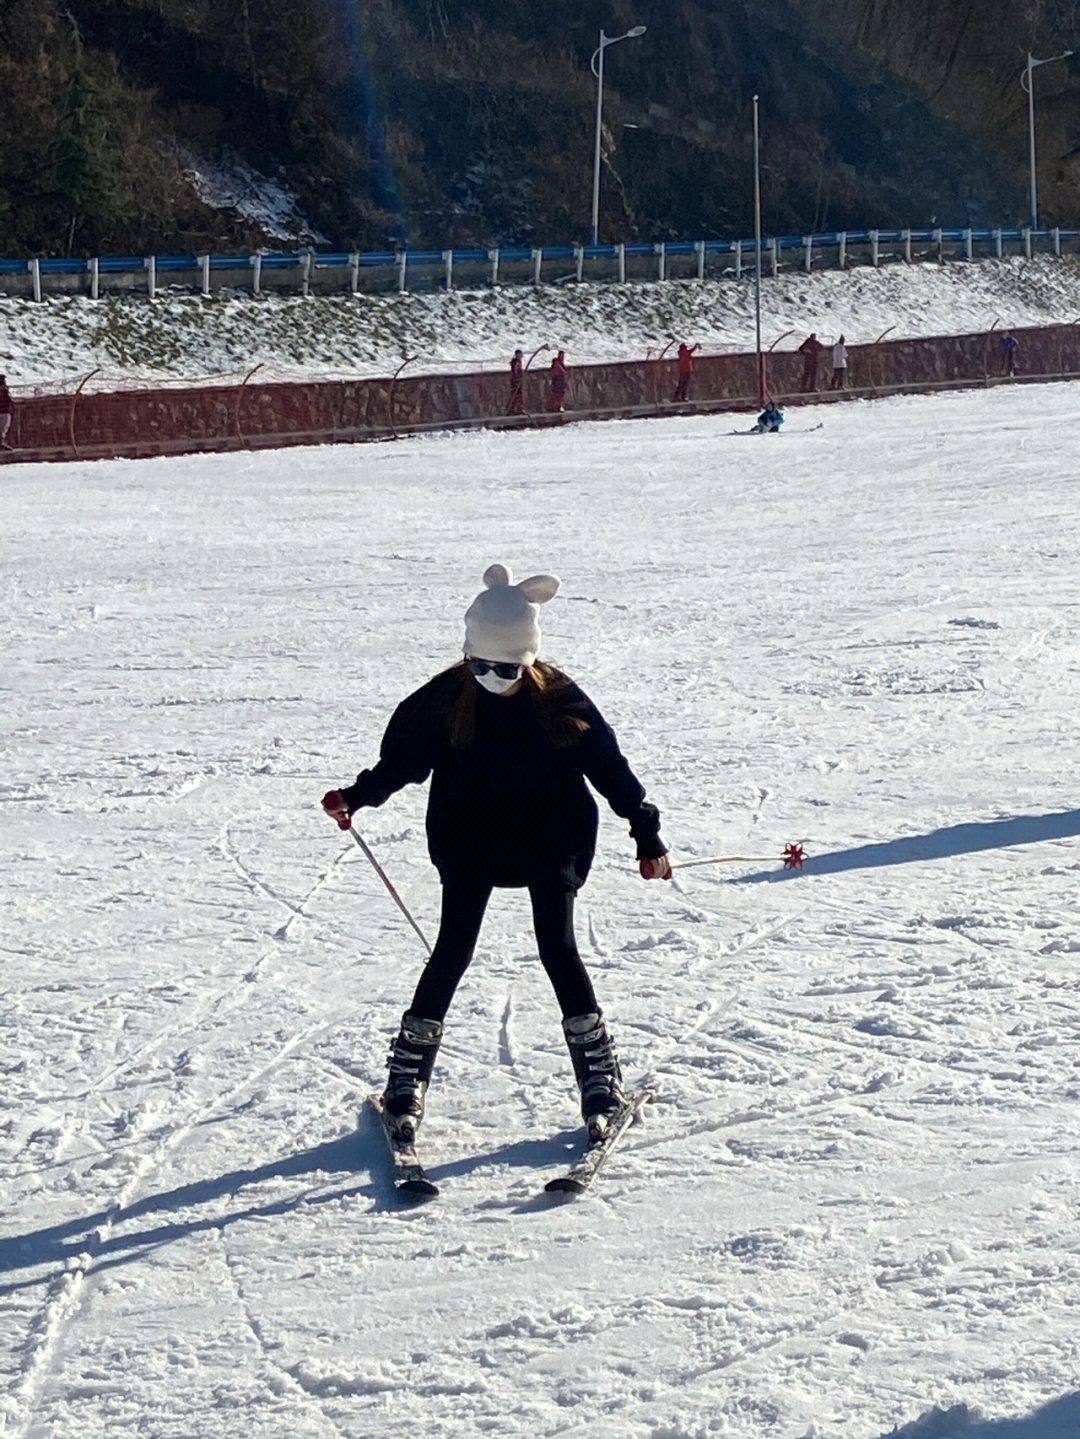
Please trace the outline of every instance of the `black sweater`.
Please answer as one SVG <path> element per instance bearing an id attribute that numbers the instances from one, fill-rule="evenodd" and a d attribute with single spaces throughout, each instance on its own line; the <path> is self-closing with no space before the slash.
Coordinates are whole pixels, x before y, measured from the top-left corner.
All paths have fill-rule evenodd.
<path id="1" fill-rule="evenodd" d="M 572 682 L 544 701 L 586 722 L 588 728 L 566 746 L 558 746 L 538 718 L 534 699 L 524 687 L 512 696 L 493 695 L 475 685 L 475 735 L 467 746 L 454 748 L 450 739 L 450 718 L 463 684 L 476 683 L 459 666 L 434 678 L 399 704 L 386 728 L 378 763 L 341 792 L 350 810 L 381 804 L 404 785 L 431 780 L 426 826 L 431 857 L 442 878 L 466 875 L 497 886 L 523 886 L 541 874 L 557 872 L 571 890 L 585 882 L 595 851 L 598 813 L 585 779 L 607 800 L 614 813 L 627 820 L 640 858 L 657 858 L 666 852 L 659 835 L 659 816 L 621 753 L 612 730 L 582 691 Z"/>

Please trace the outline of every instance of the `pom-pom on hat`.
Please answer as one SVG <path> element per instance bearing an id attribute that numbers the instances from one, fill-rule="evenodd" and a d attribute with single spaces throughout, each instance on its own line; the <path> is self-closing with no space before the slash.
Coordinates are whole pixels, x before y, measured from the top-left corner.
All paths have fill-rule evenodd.
<path id="1" fill-rule="evenodd" d="M 548 601 L 558 592 L 560 581 L 554 576 L 540 573 L 513 585 L 510 571 L 500 564 L 493 564 L 483 574 L 484 589 L 466 611 L 464 653 L 469 656 L 493 661 L 529 665 L 535 661 L 540 649 L 539 605 Z"/>

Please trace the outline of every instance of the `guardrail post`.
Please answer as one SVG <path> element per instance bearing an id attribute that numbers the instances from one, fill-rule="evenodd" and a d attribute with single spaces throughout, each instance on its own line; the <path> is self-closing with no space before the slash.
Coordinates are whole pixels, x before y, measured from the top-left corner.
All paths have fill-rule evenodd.
<path id="1" fill-rule="evenodd" d="M 541 282 L 542 256 L 542 249 L 535 247 L 532 251 L 533 277 L 533 282 L 534 286 L 539 286 Z"/>
<path id="2" fill-rule="evenodd" d="M 499 262 L 500 252 L 498 247 L 489 251 L 488 253 L 491 264 L 491 274 L 490 283 L 492 287 L 498 287 Z"/>
<path id="3" fill-rule="evenodd" d="M 737 239 L 734 243 L 735 271 L 735 276 L 736 280 L 741 279 L 742 271 L 742 241 Z"/>
<path id="4" fill-rule="evenodd" d="M 804 268 L 807 273 L 811 272 L 812 266 L 813 237 L 807 234 L 804 238 Z"/>
<path id="5" fill-rule="evenodd" d="M 204 297 L 209 297 L 211 293 L 210 260 L 210 255 L 207 253 L 198 257 L 199 262 L 201 269 L 201 292 Z"/>
<path id="6" fill-rule="evenodd" d="M 654 245 L 654 249 L 658 259 L 658 278 L 661 282 L 666 279 L 666 246 L 663 241 Z"/>
<path id="7" fill-rule="evenodd" d="M 779 266 L 778 261 L 778 240 L 774 237 L 769 239 L 767 243 L 770 256 L 771 275 L 775 277 L 778 273 Z"/>
<path id="8" fill-rule="evenodd" d="M 995 244 L 995 248 L 996 258 L 1002 259 L 1003 253 L 1002 232 L 1000 228 L 995 228 L 992 232 Z"/>
<path id="9" fill-rule="evenodd" d="M 259 296 L 261 292 L 261 279 L 262 255 L 258 253 L 251 256 L 252 278 L 252 292 L 255 297 Z"/>
<path id="10" fill-rule="evenodd" d="M 90 297 L 96 301 L 99 297 L 99 283 L 100 267 L 98 257 L 93 257 L 88 262 L 88 267 L 90 274 Z"/>
<path id="11" fill-rule="evenodd" d="M 934 241 L 937 247 L 937 258 L 939 262 L 943 262 L 943 231 L 939 228 L 932 232 Z"/>
<path id="12" fill-rule="evenodd" d="M 846 266 L 846 254 L 847 232 L 839 232 L 838 237 L 838 267 L 843 270 Z"/>
<path id="13" fill-rule="evenodd" d="M 1060 231 L 1059 227 L 1054 227 L 1051 232 L 1054 252 L 1055 256 L 1061 257 L 1061 250 Z"/>
<path id="14" fill-rule="evenodd" d="M 871 244 L 871 258 L 873 267 L 878 267 L 880 258 L 879 241 L 879 231 L 876 229 L 869 231 Z"/>
<path id="15" fill-rule="evenodd" d="M 150 256 L 143 261 L 147 272 L 147 290 L 148 298 L 153 299 L 156 297 L 156 257 Z"/>
<path id="16" fill-rule="evenodd" d="M 902 232 L 902 236 L 904 245 L 904 257 L 906 262 L 910 264 L 912 259 L 912 247 L 911 230 L 907 229 Z"/>
<path id="17" fill-rule="evenodd" d="M 453 290 L 453 250 L 447 250 L 443 252 L 443 258 L 445 266 L 445 288 L 448 293 Z"/>
<path id="18" fill-rule="evenodd" d="M 33 298 L 37 301 L 41 301 L 42 295 L 40 261 L 37 257 L 28 262 L 28 267 L 32 276 Z"/>
<path id="19" fill-rule="evenodd" d="M 620 284 L 626 282 L 625 244 L 620 242 L 617 247 L 618 267 L 618 278 Z"/>
<path id="20" fill-rule="evenodd" d="M 355 296 L 359 288 L 359 279 L 360 257 L 359 252 L 352 252 L 349 257 L 350 285 L 350 293 Z"/>
<path id="21" fill-rule="evenodd" d="M 579 244 L 574 244 L 573 250 L 575 261 L 576 275 L 576 279 L 579 284 L 583 282 L 583 263 L 584 259 L 583 246 Z"/>
<path id="22" fill-rule="evenodd" d="M 301 292 L 304 297 L 309 296 L 313 257 L 312 250 L 308 249 L 302 252 L 301 263 Z"/>
<path id="23" fill-rule="evenodd" d="M 694 248 L 697 258 L 697 279 L 702 282 L 705 277 L 705 243 L 701 241 L 694 242 Z"/>
<path id="24" fill-rule="evenodd" d="M 1023 231 L 1025 257 L 1030 260 L 1032 257 L 1032 229 L 1026 226 Z"/>
<path id="25" fill-rule="evenodd" d="M 401 250 L 398 255 L 398 289 L 400 294 L 406 290 L 406 281 L 407 251 Z"/>
<path id="26" fill-rule="evenodd" d="M 969 227 L 963 231 L 964 243 L 964 249 L 966 260 L 973 260 L 973 230 Z"/>

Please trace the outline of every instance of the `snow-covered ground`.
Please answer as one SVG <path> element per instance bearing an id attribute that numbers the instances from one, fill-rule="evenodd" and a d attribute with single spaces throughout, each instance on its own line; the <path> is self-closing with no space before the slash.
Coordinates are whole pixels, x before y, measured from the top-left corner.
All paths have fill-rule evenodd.
<path id="1" fill-rule="evenodd" d="M 1080 806 L 1072 789 L 1080 678 L 1078 390 L 1063 385 L 861 403 L 791 418 L 782 437 L 733 437 L 723 416 L 422 438 L 387 446 L 16 468 L 4 472 L 0 935 L 4 948 L 0 1426 L 11 1439 L 381 1439 L 387 1435 L 572 1439 L 1074 1439 L 1080 1431 L 1080 909 Z M 462 613 L 494 560 L 562 575 L 564 590 L 544 611 L 546 647 L 600 703 L 661 810 L 674 861 L 743 854 L 744 862 L 684 869 L 670 885 L 641 883 L 622 824 L 604 814 L 598 862 L 579 905 L 581 943 L 631 1076 L 654 1075 L 659 1096 L 589 1198 L 548 1203 L 541 1188 L 579 1142 L 570 1069 L 521 893 L 498 894 L 452 1012 L 422 1139 L 443 1196 L 429 1207 L 403 1208 L 391 1191 L 381 1136 L 358 1119 L 424 955 L 359 850 L 320 813 L 319 795 L 372 760 L 392 704 L 459 653 Z M 439 901 L 422 834 L 425 795 L 416 789 L 357 819 L 429 936 Z M 778 856 L 794 840 L 812 856 L 802 874 L 784 874 Z"/>
<path id="2" fill-rule="evenodd" d="M 506 367 L 515 347 L 530 352 L 539 345 L 565 348 L 569 364 L 643 358 L 680 339 L 701 344 L 704 353 L 753 350 L 755 337 L 753 281 L 745 278 L 714 282 L 679 281 L 630 285 L 508 286 L 494 290 L 371 297 L 262 297 L 229 293 L 207 298 L 166 290 L 153 302 L 142 296 L 111 296 L 96 302 L 75 296 L 35 302 L 0 297 L 0 368 L 15 387 L 73 385 L 97 369 L 91 388 L 114 388 L 125 381 L 158 377 L 193 379 L 231 374 L 238 380 L 256 363 L 265 367 L 262 375 L 387 375 L 412 356 L 412 372 Z M 843 332 L 849 344 L 870 343 L 887 331 L 895 338 L 1069 322 L 1080 316 L 1080 262 L 1074 255 L 1058 259 L 901 264 L 765 278 L 763 286 L 763 343 L 783 349 L 796 346 L 810 330 L 831 341 Z"/>

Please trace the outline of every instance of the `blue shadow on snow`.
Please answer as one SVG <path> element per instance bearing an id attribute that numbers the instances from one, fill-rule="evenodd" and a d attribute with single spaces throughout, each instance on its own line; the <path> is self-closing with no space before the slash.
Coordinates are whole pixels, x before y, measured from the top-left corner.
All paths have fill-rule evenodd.
<path id="1" fill-rule="evenodd" d="M 157 1248 L 207 1230 L 222 1229 L 242 1221 L 283 1215 L 303 1206 L 337 1202 L 349 1197 L 367 1197 L 376 1210 L 410 1210 L 414 1205 L 396 1192 L 383 1134 L 374 1117 L 365 1116 L 359 1131 L 262 1165 L 239 1169 L 138 1199 L 120 1209 L 107 1208 L 55 1225 L 0 1238 L 0 1275 L 64 1264 L 87 1256 L 96 1271 L 138 1259 Z M 490 1164 L 539 1167 L 566 1158 L 568 1145 L 578 1136 L 576 1131 L 507 1145 L 495 1150 L 427 1168 L 433 1179 L 463 1174 Z M 261 1204 L 252 1202 L 251 1189 L 263 1183 L 291 1179 L 308 1180 L 298 1191 Z M 53 1280 L 54 1272 L 0 1284 L 0 1298 Z M 169 1220 L 162 1215 L 215 1205 L 211 1214 Z M 243 1206 L 221 1208 L 219 1201 L 237 1198 L 241 1191 L 250 1191 Z M 358 1182 L 335 1183 L 335 1178 L 367 1170 L 369 1178 Z M 132 1223 L 146 1216 L 158 1216 L 157 1222 L 133 1230 Z"/>
<path id="2" fill-rule="evenodd" d="M 1080 809 L 1062 812 L 956 825 L 914 836 L 807 857 L 802 870 L 770 870 L 742 876 L 729 882 L 738 884 L 787 881 L 809 876 L 928 861 L 948 857 L 1080 836 Z"/>
<path id="3" fill-rule="evenodd" d="M 889 1431 L 882 1439 L 1076 1439 L 1080 1434 L 1080 1392 L 1053 1401 L 1025 1417 L 990 1421 L 976 1418 L 966 1404 L 961 1404 L 946 1410 L 937 1409 L 910 1423 Z"/>

